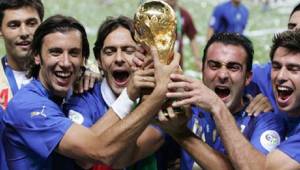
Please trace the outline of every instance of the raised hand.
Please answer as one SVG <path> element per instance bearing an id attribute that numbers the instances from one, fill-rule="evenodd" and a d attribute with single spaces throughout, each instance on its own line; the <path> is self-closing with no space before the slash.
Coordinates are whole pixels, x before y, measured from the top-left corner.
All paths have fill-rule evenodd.
<path id="1" fill-rule="evenodd" d="M 179 107 L 187 105 L 196 105 L 208 111 L 212 110 L 214 105 L 219 102 L 222 102 L 220 98 L 210 89 L 203 84 L 201 80 L 194 79 L 184 75 L 180 74 L 172 74 L 171 77 L 172 81 L 168 85 L 169 92 L 166 94 L 168 98 L 173 98 L 177 99 L 173 102 L 172 106 L 175 107 Z M 176 89 L 180 89 L 181 90 L 176 90 Z"/>

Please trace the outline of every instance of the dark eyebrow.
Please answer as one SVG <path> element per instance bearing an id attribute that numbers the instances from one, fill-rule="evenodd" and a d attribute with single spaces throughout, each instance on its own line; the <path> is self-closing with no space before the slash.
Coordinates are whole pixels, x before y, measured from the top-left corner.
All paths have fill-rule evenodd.
<path id="1" fill-rule="evenodd" d="M 38 21 L 38 19 L 36 18 L 29 18 L 25 20 L 27 21 L 26 22 L 34 21 Z"/>
<path id="2" fill-rule="evenodd" d="M 241 66 L 242 68 L 242 64 L 237 62 L 229 62 L 225 65 L 232 65 L 236 64 Z"/>

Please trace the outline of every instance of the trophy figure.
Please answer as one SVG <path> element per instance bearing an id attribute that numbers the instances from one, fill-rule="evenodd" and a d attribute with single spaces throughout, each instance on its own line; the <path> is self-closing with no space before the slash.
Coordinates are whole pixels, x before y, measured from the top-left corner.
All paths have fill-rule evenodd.
<path id="1" fill-rule="evenodd" d="M 138 42 L 147 47 L 154 46 L 157 48 L 159 56 L 160 62 L 164 64 L 168 64 L 173 60 L 173 54 L 174 46 L 176 39 L 176 16 L 174 11 L 171 6 L 166 3 L 162 1 L 156 0 L 150 0 L 152 1 L 147 1 L 138 7 L 137 11 L 134 17 L 134 24 L 136 31 L 135 38 Z"/>

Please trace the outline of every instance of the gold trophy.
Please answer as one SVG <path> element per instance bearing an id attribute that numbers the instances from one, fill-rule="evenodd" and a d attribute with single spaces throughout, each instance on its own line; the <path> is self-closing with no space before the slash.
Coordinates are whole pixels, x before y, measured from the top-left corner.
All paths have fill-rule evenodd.
<path id="1" fill-rule="evenodd" d="M 174 46 L 176 39 L 176 25 L 177 25 L 175 12 L 168 4 L 163 1 L 159 0 L 150 0 L 141 4 L 138 8 L 135 14 L 134 19 L 134 24 L 136 32 L 135 39 L 144 46 L 148 47 L 154 46 L 157 48 L 160 62 L 164 64 L 169 64 L 173 59 L 174 50 Z M 168 116 L 166 108 L 170 106 L 173 100 L 166 100 L 162 109 L 165 116 Z M 182 108 L 174 108 L 174 113 L 182 113 Z"/>
<path id="2" fill-rule="evenodd" d="M 176 16 L 174 10 L 168 4 L 163 1 L 157 0 L 151 0 L 145 2 L 139 6 L 135 14 L 134 19 L 134 24 L 136 31 L 135 38 L 138 42 L 147 47 L 154 46 L 157 48 L 159 56 L 160 62 L 164 64 L 169 64 L 173 58 L 173 54 L 174 46 L 176 39 Z"/>

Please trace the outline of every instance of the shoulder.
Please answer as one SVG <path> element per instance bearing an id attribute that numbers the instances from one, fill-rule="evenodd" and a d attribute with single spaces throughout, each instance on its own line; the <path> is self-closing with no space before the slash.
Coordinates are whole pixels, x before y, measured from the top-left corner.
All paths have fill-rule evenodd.
<path id="1" fill-rule="evenodd" d="M 272 112 L 265 112 L 261 113 L 256 119 L 258 124 L 259 123 L 268 124 L 272 124 L 283 127 L 285 126 L 285 121 L 283 117 L 279 114 Z"/>
<path id="2" fill-rule="evenodd" d="M 9 103 L 5 113 L 3 117 L 4 122 L 7 123 L 12 124 L 16 124 L 22 126 L 28 126 L 28 125 L 33 123 L 34 124 L 43 119 L 48 119 L 51 117 L 59 115 L 59 116 L 63 115 L 62 111 L 58 105 L 52 101 L 46 96 L 30 85 L 21 89 L 13 98 Z"/>
<path id="3" fill-rule="evenodd" d="M 245 11 L 248 12 L 248 8 L 243 4 L 241 4 L 241 8 Z"/>
<path id="4" fill-rule="evenodd" d="M 81 94 L 74 94 L 67 100 L 66 105 L 78 105 L 86 103 L 87 104 L 93 101 L 101 96 L 100 87 L 100 83 L 98 82 L 96 83 L 95 83 L 94 87 L 88 91 L 85 92 Z"/>

